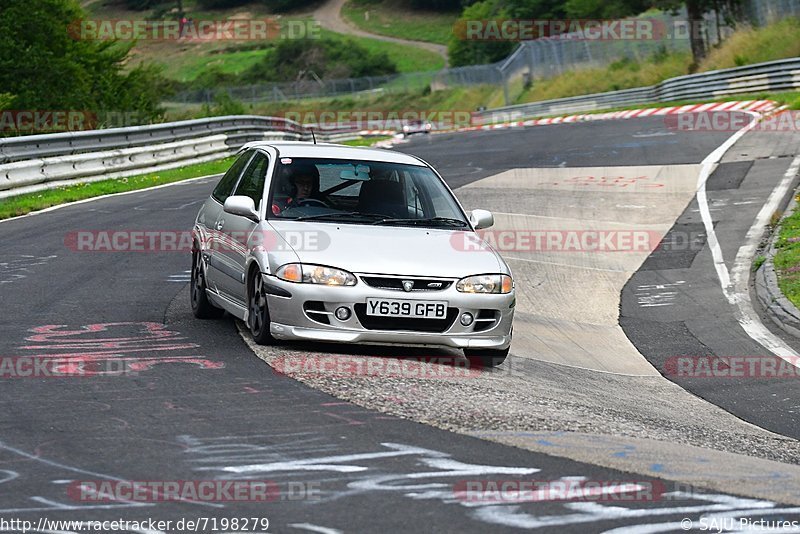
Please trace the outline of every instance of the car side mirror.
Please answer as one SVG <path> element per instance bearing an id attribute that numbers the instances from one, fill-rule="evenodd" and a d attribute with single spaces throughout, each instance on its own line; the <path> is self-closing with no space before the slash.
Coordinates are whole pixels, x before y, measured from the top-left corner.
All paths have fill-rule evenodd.
<path id="1" fill-rule="evenodd" d="M 228 197 L 225 201 L 223 208 L 225 212 L 235 215 L 245 217 L 255 222 L 259 222 L 260 218 L 255 206 L 253 199 L 246 196 L 239 195 Z"/>
<path id="2" fill-rule="evenodd" d="M 484 229 L 493 226 L 494 222 L 493 214 L 489 211 L 481 209 L 474 209 L 470 214 L 470 222 L 476 230 Z"/>

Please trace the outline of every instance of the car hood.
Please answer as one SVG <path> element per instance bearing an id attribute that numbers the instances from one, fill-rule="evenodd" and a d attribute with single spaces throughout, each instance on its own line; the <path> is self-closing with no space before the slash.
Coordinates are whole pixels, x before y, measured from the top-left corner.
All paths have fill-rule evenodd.
<path id="1" fill-rule="evenodd" d="M 356 273 L 385 274 L 458 278 L 475 274 L 504 273 L 509 272 L 508 267 L 496 252 L 471 231 L 409 227 L 361 225 L 269 220 L 271 227 L 291 245 L 301 262 L 318 264 L 340 268 Z"/>

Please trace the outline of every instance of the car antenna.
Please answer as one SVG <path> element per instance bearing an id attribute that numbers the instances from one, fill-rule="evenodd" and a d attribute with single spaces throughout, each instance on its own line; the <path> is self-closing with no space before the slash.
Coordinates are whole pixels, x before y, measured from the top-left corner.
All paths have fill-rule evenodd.
<path id="1" fill-rule="evenodd" d="M 310 129 L 312 136 L 313 142 L 315 145 L 317 144 L 315 135 L 313 127 L 308 128 Z"/>

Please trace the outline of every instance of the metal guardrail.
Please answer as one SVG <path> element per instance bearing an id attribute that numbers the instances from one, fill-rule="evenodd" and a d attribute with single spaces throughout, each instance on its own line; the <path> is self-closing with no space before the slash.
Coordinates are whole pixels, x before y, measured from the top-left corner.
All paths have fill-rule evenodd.
<path id="1" fill-rule="evenodd" d="M 786 91 L 800 88 L 800 58 L 792 58 L 758 64 L 672 78 L 653 86 L 542 101 L 504 107 L 473 114 L 478 123 L 487 124 L 500 121 L 521 119 L 578 112 L 586 112 L 617 107 L 686 100 L 713 99 L 723 96 L 770 91 Z"/>
<path id="2" fill-rule="evenodd" d="M 250 115 L 225 116 L 131 127 L 25 136 L 6 138 L 0 138 L 0 164 L 34 158 L 66 155 L 121 148 L 127 148 L 179 141 L 211 135 L 226 134 L 232 148 L 236 148 L 249 141 L 258 139 L 263 132 L 280 131 L 294 133 L 304 136 L 309 134 L 301 124 L 281 118 Z"/>
<path id="3" fill-rule="evenodd" d="M 0 139 L 0 199 L 68 184 L 129 176 L 145 171 L 157 171 L 222 158 L 234 153 L 245 143 L 262 140 L 311 140 L 311 130 L 298 123 L 281 118 L 258 116 L 226 116 L 145 126 L 30 136 Z M 358 129 L 350 128 L 315 129 L 316 137 L 322 141 L 341 141 L 360 136 Z"/>
<path id="4" fill-rule="evenodd" d="M 250 115 L 218 117 L 146 126 L 0 139 L 0 198 L 20 192 L 45 188 L 70 180 L 88 181 L 99 175 L 104 178 L 136 173 L 146 168 L 165 168 L 226 155 L 233 152 L 247 142 L 268 138 L 310 140 L 310 130 L 295 122 L 281 118 Z M 474 114 L 472 119 L 481 124 L 543 116 L 582 112 L 658 102 L 715 98 L 720 96 L 800 88 L 800 57 L 674 78 L 653 86 L 510 106 Z M 357 136 L 359 132 L 351 127 L 336 130 L 316 129 L 317 139 L 339 141 Z"/>

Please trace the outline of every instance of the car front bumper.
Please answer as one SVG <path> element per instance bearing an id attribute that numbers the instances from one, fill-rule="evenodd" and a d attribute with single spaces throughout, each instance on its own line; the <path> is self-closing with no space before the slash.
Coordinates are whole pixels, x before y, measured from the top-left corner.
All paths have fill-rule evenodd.
<path id="1" fill-rule="evenodd" d="M 505 349 L 510 345 L 515 301 L 514 291 L 508 294 L 469 294 L 457 292 L 454 283 L 445 290 L 408 292 L 371 287 L 360 279 L 356 286 L 336 287 L 286 282 L 269 275 L 262 275 L 267 285 L 272 288 L 268 298 L 272 336 L 282 340 L 310 340 L 328 342 L 401 345 L 412 346 L 442 346 L 460 349 L 468 348 Z M 423 331 L 413 328 L 405 328 L 404 319 L 387 319 L 372 322 L 356 311 L 356 306 L 365 304 L 367 298 L 437 301 L 447 301 L 451 321 L 436 331 Z M 467 326 L 461 325 L 460 316 L 465 312 L 484 318 Z M 341 306 L 348 307 L 352 314 L 347 320 L 341 321 L 332 313 Z M 316 304 L 317 314 L 305 309 L 310 301 Z M 493 320 L 486 318 L 493 313 Z M 425 320 L 416 320 L 416 325 Z"/>

